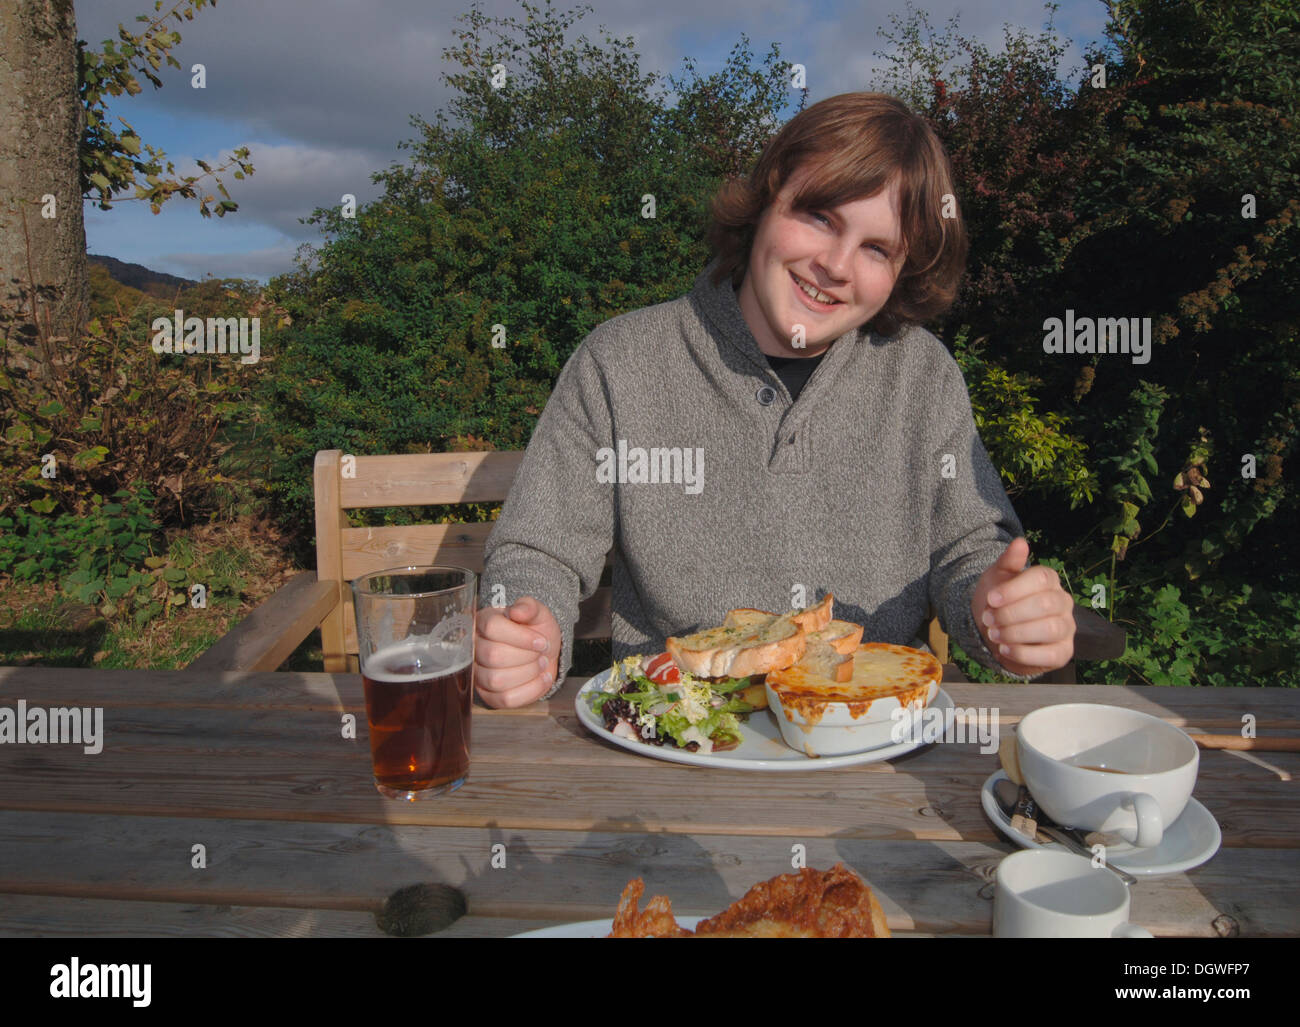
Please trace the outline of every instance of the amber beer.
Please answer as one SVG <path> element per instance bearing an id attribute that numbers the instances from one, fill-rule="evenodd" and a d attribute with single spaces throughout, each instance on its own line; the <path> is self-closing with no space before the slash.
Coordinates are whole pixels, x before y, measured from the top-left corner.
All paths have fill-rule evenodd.
<path id="1" fill-rule="evenodd" d="M 447 566 L 414 566 L 385 570 L 356 579 L 352 584 L 356 615 L 359 660 L 363 679 L 375 786 L 387 798 L 414 801 L 455 791 L 466 780 L 469 768 L 475 606 L 477 575 L 469 569 Z"/>
<path id="2" fill-rule="evenodd" d="M 374 776 L 380 787 L 397 792 L 449 791 L 460 786 L 468 775 L 471 716 L 471 663 L 461 651 L 441 652 L 420 643 L 403 643 L 377 653 L 368 660 L 363 672 Z"/>

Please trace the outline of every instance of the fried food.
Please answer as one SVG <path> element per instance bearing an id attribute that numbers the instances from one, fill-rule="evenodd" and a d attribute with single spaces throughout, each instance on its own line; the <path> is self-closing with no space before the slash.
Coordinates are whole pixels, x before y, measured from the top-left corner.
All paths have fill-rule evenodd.
<path id="1" fill-rule="evenodd" d="M 643 914 L 636 910 L 645 885 L 639 878 L 629 882 L 622 895 L 610 937 L 890 937 L 890 933 L 881 907 L 869 888 L 856 873 L 837 862 L 828 872 L 807 868 L 759 883 L 724 911 L 698 924 L 694 933 L 680 927 L 672 916 L 670 901 L 661 895 L 650 899 Z"/>
<path id="2" fill-rule="evenodd" d="M 809 868 L 776 877 L 756 885 L 739 900 L 721 913 L 697 925 L 695 936 L 806 937 L 889 937 L 889 932 L 883 913 L 870 889 L 855 872 L 838 863 L 825 873 Z"/>
<path id="3" fill-rule="evenodd" d="M 663 896 L 656 896 L 650 899 L 644 912 L 638 912 L 639 901 L 644 891 L 644 881 L 639 877 L 629 882 L 623 891 L 609 937 L 621 938 L 681 937 L 688 936 L 692 933 L 680 927 L 673 917 L 670 900 Z"/>

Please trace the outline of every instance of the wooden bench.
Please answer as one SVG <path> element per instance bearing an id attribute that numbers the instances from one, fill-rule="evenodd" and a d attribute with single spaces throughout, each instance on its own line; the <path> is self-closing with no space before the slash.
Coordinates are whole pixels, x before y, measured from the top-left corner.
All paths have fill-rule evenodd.
<path id="1" fill-rule="evenodd" d="M 483 572 L 483 548 L 493 523 L 448 523 L 355 528 L 349 525 L 346 511 L 369 508 L 504 502 L 524 452 L 518 451 L 354 456 L 327 449 L 316 454 L 314 476 L 317 570 L 298 574 L 189 666 L 209 671 L 271 671 L 279 668 L 313 629 L 320 627 L 326 672 L 357 672 L 357 640 L 350 581 L 362 575 L 397 566 L 448 563 Z M 1126 633 L 1088 608 L 1076 605 L 1076 659 L 1114 659 L 1123 654 Z M 610 588 L 607 581 L 613 558 L 607 557 L 606 571 L 598 590 L 581 604 L 574 639 L 610 638 Z M 928 629 L 929 645 L 941 662 L 948 664 L 948 643 L 936 617 L 932 617 Z M 1046 682 L 1074 682 L 1074 663 L 1037 679 Z"/>

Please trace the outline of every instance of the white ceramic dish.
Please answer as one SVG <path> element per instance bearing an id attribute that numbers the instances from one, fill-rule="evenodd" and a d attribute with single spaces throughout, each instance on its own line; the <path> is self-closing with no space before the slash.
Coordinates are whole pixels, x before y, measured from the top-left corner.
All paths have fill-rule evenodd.
<path id="1" fill-rule="evenodd" d="M 673 747 L 649 745 L 639 740 L 620 737 L 607 730 L 590 705 L 590 694 L 601 689 L 612 673 L 612 668 L 593 677 L 581 688 L 575 700 L 575 709 L 581 723 L 598 738 L 643 756 L 689 765 L 760 771 L 796 771 L 819 770 L 888 760 L 912 751 L 928 743 L 918 740 L 894 744 L 886 737 L 887 744 L 861 751 L 812 759 L 802 751 L 793 749 L 784 742 L 773 711 L 754 711 L 741 726 L 743 741 L 737 748 L 721 753 L 694 753 Z M 953 707 L 952 699 L 940 687 L 931 705 L 942 712 Z"/>
<path id="2" fill-rule="evenodd" d="M 1127 843 L 1107 847 L 1106 858 L 1110 864 L 1135 876 L 1156 876 L 1187 871 L 1203 864 L 1216 854 L 1221 844 L 1221 831 L 1214 816 L 1196 798 L 1191 798 L 1179 818 L 1166 830 L 1161 844 L 1143 850 Z M 1069 851 L 1055 841 L 1043 846 L 1013 829 L 1009 820 L 998 807 L 993 789 L 997 781 L 1007 776 L 1000 768 L 986 780 L 981 790 L 981 802 L 985 812 L 996 827 L 1010 840 L 1023 848 L 1039 848 Z"/>
<path id="3" fill-rule="evenodd" d="M 860 751 L 893 743 L 897 712 L 906 708 L 897 696 L 887 696 L 871 700 L 867 709 L 853 709 L 865 705 L 836 702 L 821 704 L 822 716 L 813 724 L 800 710 L 783 706 L 778 692 L 769 685 L 766 689 L 768 701 L 786 744 L 793 748 L 802 749 L 807 755 L 825 757 Z M 931 681 L 923 701 L 907 703 L 907 709 L 924 709 L 931 705 L 940 691 L 938 681 Z"/>
<path id="4" fill-rule="evenodd" d="M 1019 770 L 1035 800 L 1057 822 L 1085 830 L 1115 833 L 1144 848 L 1160 844 L 1163 829 L 1179 819 L 1194 789 L 1199 765 L 1199 749 L 1186 733 L 1149 713 L 1096 703 L 1070 703 L 1036 708 L 1021 720 L 1016 730 Z"/>

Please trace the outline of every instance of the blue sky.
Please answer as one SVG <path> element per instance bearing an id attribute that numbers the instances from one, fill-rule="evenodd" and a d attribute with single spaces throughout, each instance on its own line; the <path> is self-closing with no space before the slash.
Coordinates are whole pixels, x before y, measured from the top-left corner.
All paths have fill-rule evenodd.
<path id="1" fill-rule="evenodd" d="M 165 151 L 179 174 L 197 173 L 196 157 L 215 166 L 237 146 L 249 146 L 256 174 L 240 182 L 224 177 L 240 211 L 223 219 L 203 219 L 195 202 L 173 198 L 156 217 L 139 201 L 118 202 L 110 212 L 85 203 L 88 250 L 186 277 L 266 278 L 292 269 L 297 247 L 323 241 L 317 227 L 298 223 L 316 207 L 337 205 L 343 193 L 354 193 L 361 204 L 379 194 L 369 175 L 405 158 L 396 144 L 415 135 L 408 121 L 413 113 L 430 120 L 448 99 L 442 54 L 472 0 L 450 3 L 413 0 L 222 0 L 176 28 L 183 38 L 174 52 L 185 72 L 162 68 L 163 89 L 115 99 L 109 111 L 131 123 L 145 141 Z M 660 0 L 647 10 L 643 0 L 591 0 L 589 12 L 571 32 L 599 41 L 602 27 L 618 38 L 633 34 L 644 71 L 682 75 L 682 58 L 693 57 L 701 74 L 717 69 L 744 33 L 759 58 L 777 41 L 785 58 L 808 67 L 809 102 L 873 85 L 872 76 L 884 63 L 872 55 L 887 45 L 877 31 L 907 11 L 905 2 L 716 0 L 706 8 L 696 0 Z M 1041 0 L 962 3 L 935 0 L 918 4 L 938 31 L 956 14 L 960 33 L 1000 50 L 1004 23 L 1038 34 L 1050 15 Z M 1108 10 L 1103 0 L 1060 0 L 1052 24 L 1067 47 L 1061 73 L 1078 69 L 1085 45 L 1103 42 Z M 93 46 L 116 36 L 119 22 L 135 28 L 134 16 L 154 12 L 151 0 L 77 0 L 78 35 Z M 484 0 L 480 7 L 488 16 L 523 16 L 516 0 Z M 203 62 L 208 86 L 193 90 L 189 68 Z"/>

